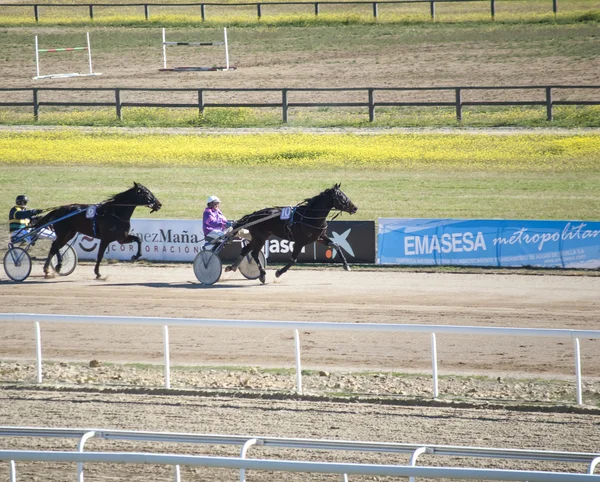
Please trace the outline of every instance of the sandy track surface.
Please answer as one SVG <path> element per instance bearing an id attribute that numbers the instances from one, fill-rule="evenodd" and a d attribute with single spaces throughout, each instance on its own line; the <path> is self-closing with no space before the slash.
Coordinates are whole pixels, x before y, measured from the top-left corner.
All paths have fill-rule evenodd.
<path id="1" fill-rule="evenodd" d="M 91 265 L 80 265 L 72 276 L 45 280 L 38 262 L 31 277 L 22 285 L 0 280 L 0 302 L 5 312 L 14 312 L 316 321 L 444 324 L 554 328 L 597 329 L 600 277 L 449 274 L 382 270 L 345 272 L 335 269 L 297 269 L 276 280 L 270 269 L 266 286 L 233 273 L 211 288 L 197 284 L 190 265 L 156 266 L 117 264 L 103 266 L 106 281 L 94 281 Z M 79 427 L 438 444 L 596 452 L 600 444 L 597 411 L 547 413 L 538 407 L 498 407 L 449 405 L 445 407 L 428 406 L 425 395 L 410 407 L 369 399 L 266 398 L 246 392 L 230 393 L 151 391 L 137 394 L 122 388 L 105 391 L 82 380 L 86 392 L 70 386 L 55 387 L 56 379 L 46 382 L 45 389 L 5 383 L 0 393 L 0 425 Z M 437 340 L 442 373 L 481 372 L 490 375 L 523 372 L 551 377 L 573 378 L 573 345 L 567 340 L 461 337 L 446 335 Z M 425 335 L 357 334 L 301 332 L 304 368 L 429 372 L 429 338 Z M 293 366 L 293 334 L 275 331 L 173 328 L 171 332 L 172 364 L 211 365 Z M 135 362 L 161 363 L 162 357 L 162 329 L 135 327 L 42 324 L 44 358 L 62 362 L 66 371 L 72 361 Z M 86 466 L 86 480 L 111 480 L 150 481 L 171 479 L 171 469 L 157 466 L 115 466 L 100 464 Z M 408 460 L 373 454 L 270 450 L 258 448 L 251 453 L 256 457 L 355 462 L 404 463 Z M 237 456 L 238 448 L 160 444 L 117 443 L 91 440 L 86 447 L 91 450 L 125 450 Z M 4 323 L 0 332 L 1 359 L 18 359 L 29 365 L 34 355 L 33 331 L 28 325 Z M 421 463 L 586 472 L 583 466 L 489 460 L 434 459 L 424 455 Z M 18 480 L 63 481 L 75 476 L 75 464 L 18 463 Z M 3 447 L 27 449 L 75 449 L 74 440 L 0 439 Z M 251 481 L 336 481 L 334 476 L 250 472 Z M 235 471 L 182 468 L 182 480 L 236 480 Z M 584 376 L 600 375 L 596 341 L 582 340 Z M 386 480 L 353 476 L 352 481 Z M 466 386 L 464 396 L 477 392 Z M 0 478 L 9 471 L 0 467 Z"/>
<path id="2" fill-rule="evenodd" d="M 121 264 L 105 265 L 102 271 L 107 280 L 95 281 L 91 265 L 82 265 L 69 277 L 43 279 L 40 263 L 36 263 L 31 277 L 22 285 L 0 280 L 0 302 L 5 312 L 15 312 L 263 320 L 428 324 L 580 329 L 598 329 L 600 277 L 423 273 L 382 270 L 345 272 L 340 269 L 292 270 L 278 280 L 269 269 L 266 286 L 227 272 L 215 286 L 205 287 L 197 282 L 190 265 L 150 266 Z M 445 335 L 438 339 L 438 355 L 441 371 L 451 372 L 529 373 L 570 376 L 574 373 L 573 344 L 567 339 L 463 336 Z M 335 332 L 301 332 L 303 367 L 317 369 L 347 368 L 404 371 L 430 371 L 430 343 L 428 334 L 407 334 Z M 241 365 L 293 367 L 293 334 L 280 330 L 246 330 L 173 327 L 171 331 L 171 360 L 174 365 Z M 162 329 L 136 327 L 53 324 L 42 328 L 45 359 L 60 360 L 161 363 L 163 353 Z M 2 359 L 30 359 L 34 357 L 33 331 L 25 325 L 4 325 L 0 339 Z M 583 371 L 588 376 L 600 376 L 597 341 L 581 340 Z"/>
<path id="3" fill-rule="evenodd" d="M 326 401 L 247 399 L 232 397 L 157 396 L 116 394 L 2 390 L 0 394 L 0 420 L 15 425 L 90 427 L 104 428 L 307 438 L 499 447 L 594 452 L 600 445 L 600 433 L 597 429 L 598 417 L 587 414 L 552 414 L 524 411 L 422 407 L 404 407 L 367 403 L 345 403 Z M 408 457 L 359 453 L 254 448 L 249 452 L 252 457 L 375 463 L 408 463 Z M 95 451 L 126 450 L 228 456 L 238 456 L 239 447 L 111 442 L 91 439 L 85 449 Z M 153 465 L 112 466 L 105 464 L 86 464 L 86 480 L 124 480 L 137 481 L 172 480 L 172 469 Z M 512 468 L 585 472 L 585 466 L 483 459 L 436 458 L 424 454 L 418 461 L 425 465 L 443 464 L 495 468 Z M 57 481 L 74 480 L 76 464 L 17 463 L 18 480 Z M 0 445 L 6 444 L 20 449 L 75 450 L 76 440 L 30 439 L 0 439 Z M 331 475 L 267 473 L 252 471 L 248 473 L 249 481 L 331 481 L 340 479 Z M 190 469 L 182 466 L 182 480 L 232 481 L 238 478 L 236 471 L 220 469 Z M 351 481 L 395 480 L 396 479 L 350 476 Z M 7 473 L 6 465 L 0 468 L 0 477 Z"/>

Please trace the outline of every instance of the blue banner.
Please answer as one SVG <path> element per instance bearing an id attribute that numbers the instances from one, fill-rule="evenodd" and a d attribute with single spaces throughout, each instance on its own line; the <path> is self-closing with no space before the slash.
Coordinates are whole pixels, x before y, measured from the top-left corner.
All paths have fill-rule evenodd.
<path id="1" fill-rule="evenodd" d="M 403 265 L 457 265 L 511 267 L 546 267 L 600 269 L 600 222 L 570 221 L 488 220 L 434 219 L 409 219 L 379 218 L 377 263 Z"/>

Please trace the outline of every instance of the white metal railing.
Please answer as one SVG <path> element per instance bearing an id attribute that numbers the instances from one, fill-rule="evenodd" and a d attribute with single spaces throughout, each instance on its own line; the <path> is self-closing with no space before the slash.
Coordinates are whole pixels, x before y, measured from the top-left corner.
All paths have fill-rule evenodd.
<path id="1" fill-rule="evenodd" d="M 492 336 L 541 337 L 565 338 L 574 340 L 574 359 L 576 382 L 576 396 L 578 405 L 583 405 L 580 344 L 579 338 L 600 339 L 600 330 L 581 330 L 464 326 L 444 325 L 357 323 L 277 321 L 233 320 L 143 317 L 95 316 L 43 314 L 0 314 L 0 322 L 31 322 L 35 324 L 36 349 L 36 367 L 37 383 L 42 383 L 41 323 L 63 323 L 162 326 L 164 339 L 164 355 L 165 387 L 170 389 L 170 364 L 168 326 L 208 327 L 254 329 L 285 329 L 294 330 L 297 393 L 302 395 L 300 344 L 299 330 L 314 331 L 363 331 L 426 333 L 431 334 L 432 352 L 433 398 L 439 397 L 438 386 L 437 345 L 436 334 L 452 334 Z"/>
<path id="2" fill-rule="evenodd" d="M 593 476 L 594 469 L 600 459 L 600 454 L 595 453 L 550 451 L 459 446 L 310 439 L 160 432 L 128 431 L 92 428 L 88 429 L 19 427 L 0 427 L 0 437 L 74 438 L 79 440 L 77 452 L 17 451 L 0 450 L 0 460 L 10 460 L 11 481 L 16 480 L 16 470 L 14 461 L 34 460 L 78 462 L 78 482 L 83 482 L 83 462 L 141 463 L 161 463 L 175 466 L 176 481 L 180 482 L 179 465 L 193 465 L 239 469 L 240 482 L 245 482 L 245 469 L 278 470 L 350 474 L 391 475 L 414 477 L 442 477 L 483 478 L 491 480 L 565 481 L 576 480 L 600 480 L 600 476 Z M 411 457 L 407 465 L 317 463 L 298 460 L 279 461 L 268 459 L 247 459 L 248 450 L 253 446 L 306 450 L 347 451 L 388 454 L 404 454 Z M 83 444 L 90 438 L 125 441 L 223 445 L 235 445 L 241 447 L 240 457 L 201 457 L 150 453 L 104 452 L 83 452 Z M 439 456 L 464 457 L 580 464 L 587 466 L 586 479 L 579 474 L 520 470 L 484 470 L 466 467 L 461 468 L 427 467 L 416 465 L 417 457 L 424 453 Z M 277 469 L 274 464 L 280 464 Z"/>

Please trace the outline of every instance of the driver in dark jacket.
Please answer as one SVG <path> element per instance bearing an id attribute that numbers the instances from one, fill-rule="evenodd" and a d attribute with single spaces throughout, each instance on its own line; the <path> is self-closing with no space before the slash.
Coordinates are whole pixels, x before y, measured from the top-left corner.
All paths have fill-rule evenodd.
<path id="1" fill-rule="evenodd" d="M 42 209 L 27 209 L 28 199 L 26 195 L 19 195 L 16 199 L 14 207 L 9 212 L 9 230 L 11 234 L 11 239 L 29 232 L 33 217 L 41 213 Z M 39 237 L 42 238 L 55 239 L 55 235 L 53 231 L 47 228 L 43 228 L 39 233 Z"/>

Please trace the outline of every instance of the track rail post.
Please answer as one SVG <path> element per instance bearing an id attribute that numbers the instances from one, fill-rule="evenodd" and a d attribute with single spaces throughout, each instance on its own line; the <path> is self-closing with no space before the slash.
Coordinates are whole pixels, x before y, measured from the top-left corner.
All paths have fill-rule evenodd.
<path id="1" fill-rule="evenodd" d="M 282 89 L 282 119 L 283 123 L 288 123 L 288 89 L 283 88 L 285 89 Z"/>
<path id="2" fill-rule="evenodd" d="M 297 328 L 294 332 L 295 348 L 296 373 L 297 394 L 301 395 L 303 393 L 302 384 L 301 362 L 300 355 L 300 341 L 299 332 Z"/>
<path id="3" fill-rule="evenodd" d="M 123 120 L 122 113 L 122 106 L 121 102 L 120 89 L 116 87 L 115 92 L 115 97 L 116 113 L 117 117 L 119 120 Z"/>
<path id="4" fill-rule="evenodd" d="M 458 122 L 462 122 L 462 95 L 461 88 L 456 88 L 455 91 L 456 116 Z"/>
<path id="5" fill-rule="evenodd" d="M 169 338 L 169 334 L 168 325 L 164 325 L 163 328 L 164 352 L 164 368 L 165 388 L 169 390 L 171 386 L 170 381 L 170 361 Z"/>
<path id="6" fill-rule="evenodd" d="M 95 431 L 89 431 L 84 434 L 81 438 L 78 444 L 78 452 L 82 453 L 84 450 L 84 446 L 87 440 L 95 436 Z M 84 482 L 84 463 L 80 461 L 77 465 L 77 482 Z"/>
<path id="7" fill-rule="evenodd" d="M 579 338 L 574 338 L 575 354 L 576 381 L 576 392 L 578 406 L 583 404 L 582 397 L 582 390 L 581 367 L 580 341 Z"/>
<path id="8" fill-rule="evenodd" d="M 39 106 L 38 95 L 38 91 L 37 87 L 32 89 L 33 101 L 33 108 L 34 120 L 37 122 L 39 119 Z"/>
<path id="9" fill-rule="evenodd" d="M 439 395 L 438 384 L 438 369 L 437 352 L 437 348 L 436 337 L 435 333 L 431 333 L 432 360 L 432 367 L 433 389 L 433 398 L 437 399 Z"/>
<path id="10" fill-rule="evenodd" d="M 36 382 L 40 385 L 42 382 L 42 357 L 41 336 L 41 332 L 40 323 L 36 321 L 35 324 L 36 351 Z"/>

